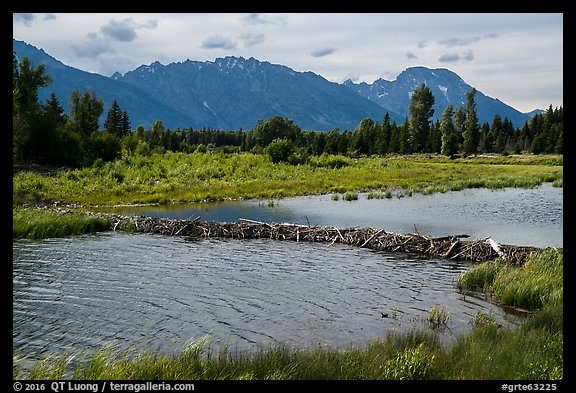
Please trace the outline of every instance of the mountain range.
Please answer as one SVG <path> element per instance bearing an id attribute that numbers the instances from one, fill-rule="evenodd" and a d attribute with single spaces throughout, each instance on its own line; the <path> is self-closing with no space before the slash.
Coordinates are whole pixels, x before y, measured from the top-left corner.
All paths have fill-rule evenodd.
<path id="1" fill-rule="evenodd" d="M 363 82 L 356 84 L 349 80 L 342 83 L 355 91 L 360 95 L 369 99 L 384 107 L 403 115 L 407 116 L 412 92 L 423 83 L 429 87 L 435 99 L 433 120 L 440 119 L 443 111 L 448 104 L 453 104 L 455 110 L 459 106 L 466 106 L 467 102 L 466 93 L 471 90 L 472 86 L 463 81 L 457 74 L 447 69 L 440 68 L 432 69 L 420 66 L 409 68 L 399 74 L 395 81 L 389 81 L 379 78 L 371 84 Z M 497 99 L 489 97 L 477 90 L 474 98 L 478 117 L 481 124 L 485 122 L 491 123 L 495 115 L 499 114 L 503 120 L 505 116 L 517 127 L 522 127 L 525 122 L 531 118 L 533 114 L 525 114 Z"/>
<path id="2" fill-rule="evenodd" d="M 50 85 L 39 90 L 39 98 L 43 101 L 55 92 L 65 110 L 69 113 L 69 97 L 73 89 L 92 89 L 106 102 L 101 124 L 113 100 L 128 112 L 133 129 L 141 123 L 148 130 L 154 121 L 161 120 L 167 129 L 181 128 L 230 130 L 251 129 L 259 122 L 276 115 L 289 118 L 302 128 L 312 130 L 355 129 L 363 118 L 369 117 L 380 122 L 388 111 L 392 122 L 403 123 L 408 114 L 411 92 L 423 82 L 431 88 L 435 98 L 434 119 L 439 118 L 447 103 L 452 103 L 455 108 L 466 103 L 465 93 L 472 88 L 456 74 L 446 69 L 429 69 L 425 67 L 411 67 L 402 72 L 395 81 L 377 80 L 370 84 L 364 82 L 356 84 L 349 80 L 341 84 L 331 82 L 312 72 L 299 72 L 285 66 L 249 58 L 228 56 L 205 62 L 188 60 L 164 65 L 157 61 L 137 68 L 124 74 L 116 73 L 109 77 L 80 70 L 66 65 L 40 49 L 24 42 L 13 39 L 13 47 L 18 59 L 28 56 L 33 65 L 44 64 L 53 81 Z M 516 127 L 521 127 L 532 114 L 524 114 L 496 99 L 490 98 L 477 90 L 475 99 L 479 122 L 491 122 L 496 113 L 511 120 Z"/>

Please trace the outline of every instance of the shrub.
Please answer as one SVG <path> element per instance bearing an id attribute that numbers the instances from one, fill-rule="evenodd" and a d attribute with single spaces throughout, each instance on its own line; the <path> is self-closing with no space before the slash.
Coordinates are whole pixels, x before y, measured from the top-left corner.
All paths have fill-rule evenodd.
<path id="1" fill-rule="evenodd" d="M 347 201 L 358 200 L 359 195 L 358 194 L 357 192 L 348 191 L 344 194 L 343 199 Z"/>
<path id="2" fill-rule="evenodd" d="M 287 139 L 275 139 L 266 147 L 265 151 L 268 156 L 272 159 L 272 162 L 276 164 L 282 162 L 289 162 L 290 158 L 295 152 L 295 148 L 294 143 Z"/>

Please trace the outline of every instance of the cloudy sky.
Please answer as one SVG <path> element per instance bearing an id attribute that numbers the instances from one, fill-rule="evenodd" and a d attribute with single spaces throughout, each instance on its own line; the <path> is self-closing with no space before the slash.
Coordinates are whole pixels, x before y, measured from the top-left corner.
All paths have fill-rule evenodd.
<path id="1" fill-rule="evenodd" d="M 207 61 L 230 55 L 256 59 L 284 65 L 301 72 L 312 71 L 331 81 L 340 83 L 347 79 L 370 83 L 379 78 L 395 80 L 399 73 L 411 66 L 451 69 L 466 82 L 487 95 L 499 99 L 524 113 L 539 108 L 563 106 L 563 13 L 484 13 L 393 14 L 379 13 L 362 14 L 358 13 L 215 14 L 153 14 L 75 13 L 44 14 L 13 14 L 13 37 L 40 48 L 67 65 L 108 76 L 117 71 L 123 73 L 157 60 L 164 64 L 188 60 Z"/>

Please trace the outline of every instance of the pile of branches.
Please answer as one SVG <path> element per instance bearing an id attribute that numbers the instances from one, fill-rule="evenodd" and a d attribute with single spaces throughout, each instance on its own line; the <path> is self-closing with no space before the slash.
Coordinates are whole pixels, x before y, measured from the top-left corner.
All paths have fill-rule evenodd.
<path id="1" fill-rule="evenodd" d="M 314 226 L 289 223 L 275 224 L 243 219 L 238 222 L 213 222 L 196 219 L 190 220 L 183 220 L 137 216 L 109 215 L 112 230 L 126 229 L 144 233 L 152 233 L 173 236 L 185 236 L 191 239 L 210 238 L 257 239 L 266 238 L 276 240 L 287 240 L 299 242 L 312 242 L 339 243 L 382 251 L 413 253 L 455 260 L 483 261 L 503 257 L 517 264 L 523 264 L 531 254 L 540 249 L 533 247 L 521 247 L 509 245 L 500 245 L 490 238 L 470 241 L 461 239 L 469 237 L 465 235 L 459 235 L 434 238 L 417 234 L 403 234 L 385 231 L 384 229 L 360 228 L 341 228 L 326 226 Z"/>

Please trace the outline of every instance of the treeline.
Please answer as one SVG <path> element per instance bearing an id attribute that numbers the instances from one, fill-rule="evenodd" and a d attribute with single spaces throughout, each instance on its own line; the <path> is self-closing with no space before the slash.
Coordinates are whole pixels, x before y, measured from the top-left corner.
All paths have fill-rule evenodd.
<path id="1" fill-rule="evenodd" d="M 53 94 L 42 104 L 38 97 L 38 89 L 49 85 L 52 81 L 50 75 L 46 74 L 44 64 L 33 68 L 27 56 L 19 62 L 13 52 L 13 162 L 25 162 L 30 161 L 42 164 L 81 166 L 91 165 L 98 160 L 106 161 L 118 158 L 121 152 L 121 138 L 131 132 L 130 122 L 126 111 L 121 111 L 116 102 L 112 104 L 105 123 L 105 132 L 100 131 L 99 119 L 104 109 L 104 100 L 96 96 L 96 92 L 86 90 L 82 93 L 77 89 L 73 90 L 70 97 L 71 110 L 69 115 L 65 114 L 58 98 Z"/>
<path id="2" fill-rule="evenodd" d="M 414 91 L 405 121 L 401 124 L 391 123 L 387 112 L 381 123 L 369 118 L 362 120 L 356 129 L 341 131 L 337 128 L 327 132 L 303 130 L 290 119 L 276 116 L 266 120 L 259 120 L 253 130 L 236 130 L 188 129 L 166 130 L 161 120 L 156 120 L 148 131 L 141 124 L 133 132 L 128 114 L 115 100 L 107 113 L 103 131 L 99 127 L 99 119 L 104 109 L 103 99 L 96 96 L 95 92 L 86 90 L 82 94 L 75 88 L 70 96 L 71 110 L 68 117 L 55 94 L 43 104 L 38 101 L 38 88 L 49 85 L 51 78 L 44 71 L 43 64 L 33 68 L 26 57 L 19 62 L 14 53 L 13 98 L 13 162 L 30 161 L 45 164 L 77 166 L 87 166 L 133 154 L 146 155 L 168 151 L 191 152 L 221 151 L 228 153 L 247 151 L 269 154 L 274 162 L 304 163 L 310 155 L 339 154 L 351 156 L 422 153 L 437 153 L 449 156 L 485 153 L 563 153 L 563 109 L 550 106 L 546 112 L 536 115 L 521 128 L 516 128 L 508 118 L 495 115 L 491 123 L 479 124 L 474 101 L 475 88 L 468 92 L 466 105 L 455 108 L 448 104 L 439 120 L 432 121 L 434 100 L 431 90 L 423 84 Z"/>

